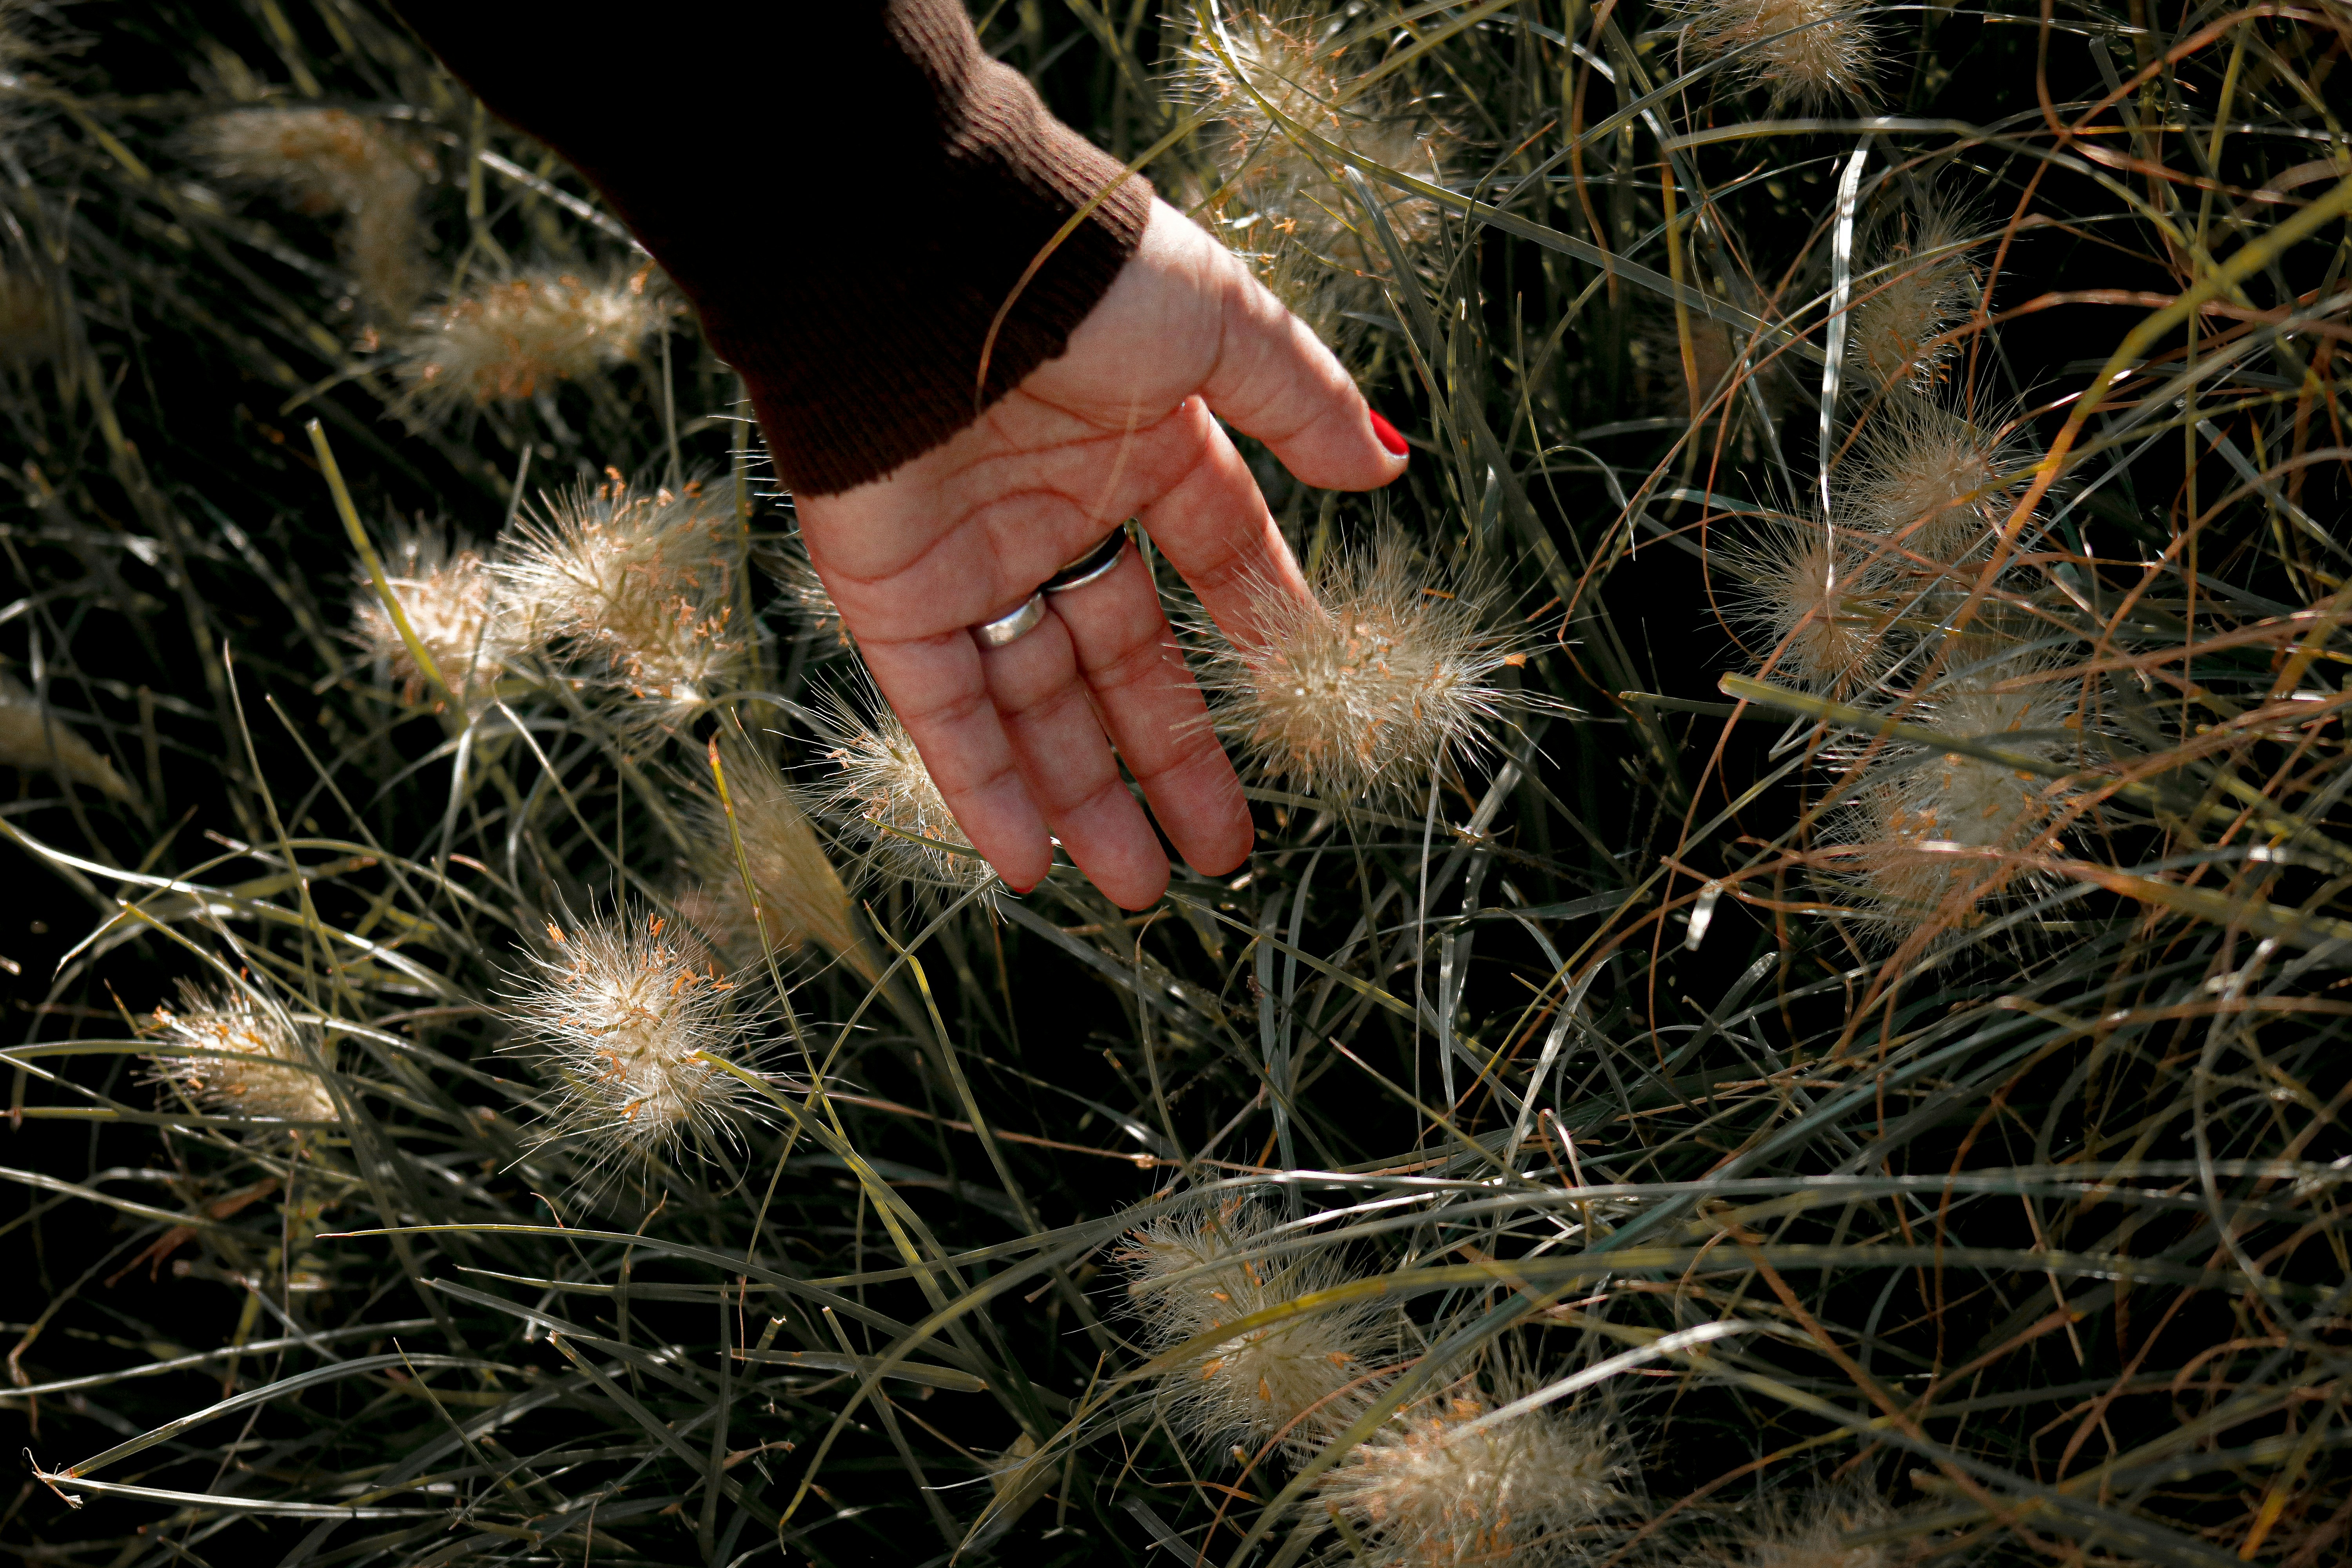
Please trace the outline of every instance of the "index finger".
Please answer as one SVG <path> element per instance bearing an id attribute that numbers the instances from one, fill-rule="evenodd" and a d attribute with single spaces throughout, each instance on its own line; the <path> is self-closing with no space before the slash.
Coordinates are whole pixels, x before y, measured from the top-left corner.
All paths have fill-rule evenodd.
<path id="1" fill-rule="evenodd" d="M 1139 518 L 1155 545 L 1196 593 L 1202 605 L 1229 640 L 1245 646 L 1259 641 L 1258 609 L 1271 596 L 1309 605 L 1315 602 L 1298 563 L 1281 534 L 1248 467 L 1201 399 L 1190 399 L 1173 418 L 1193 421 L 1198 457 L 1174 485 L 1139 511 Z"/>

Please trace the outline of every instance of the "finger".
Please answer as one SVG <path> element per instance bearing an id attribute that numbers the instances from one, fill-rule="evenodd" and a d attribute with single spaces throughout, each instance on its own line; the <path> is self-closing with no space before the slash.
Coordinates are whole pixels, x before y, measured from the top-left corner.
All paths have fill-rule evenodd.
<path id="1" fill-rule="evenodd" d="M 1219 353 L 1202 391 L 1213 410 L 1234 426 L 1265 443 L 1299 480 L 1316 488 L 1360 490 L 1381 488 L 1401 476 L 1407 465 L 1407 446 L 1392 426 L 1372 413 L 1354 382 L 1326 345 L 1250 274 L 1239 259 L 1226 254 L 1218 273 L 1222 298 Z"/>
<path id="2" fill-rule="evenodd" d="M 1141 808 L 1129 793 L 1080 677 L 1070 634 L 1055 615 L 1049 614 L 1039 626 L 1009 646 L 982 653 L 989 689 L 1033 796 L 1075 864 L 1113 901 L 1130 910 L 1156 902 L 1169 882 L 1169 862 Z"/>
<path id="3" fill-rule="evenodd" d="M 991 695 L 978 647 L 964 628 L 942 636 L 900 642 L 863 642 L 859 648 L 879 689 L 913 739 L 940 792 L 971 843 L 1016 891 L 1026 892 L 1042 881 L 1053 865 L 1045 818 L 1034 799 Z"/>
<path id="4" fill-rule="evenodd" d="M 1246 464 L 1216 423 L 1196 401 L 1181 413 L 1198 421 L 1199 458 L 1176 484 L 1138 515 L 1154 542 L 1199 596 L 1202 605 L 1228 638 L 1244 645 L 1257 641 L 1260 612 L 1267 601 L 1287 598 L 1304 605 L 1313 600 L 1299 567 L 1271 515 Z"/>
<path id="5" fill-rule="evenodd" d="M 1254 831 L 1239 781 L 1209 724 L 1206 706 L 1187 668 L 1140 555 L 1130 546 L 1109 575 L 1049 600 L 1075 645 L 1078 667 L 1121 759 L 1143 790 L 1160 826 L 1186 864 L 1206 874 L 1217 876 L 1238 866 L 1251 852 Z"/>

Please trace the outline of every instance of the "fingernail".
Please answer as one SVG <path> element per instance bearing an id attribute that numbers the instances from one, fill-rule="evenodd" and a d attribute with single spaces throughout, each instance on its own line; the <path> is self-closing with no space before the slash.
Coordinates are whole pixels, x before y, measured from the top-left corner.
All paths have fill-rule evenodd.
<path id="1" fill-rule="evenodd" d="M 1395 426 L 1377 411 L 1370 411 L 1370 421 L 1374 435 L 1383 447 L 1393 456 L 1402 457 L 1408 455 L 1409 445 L 1406 439 Z"/>

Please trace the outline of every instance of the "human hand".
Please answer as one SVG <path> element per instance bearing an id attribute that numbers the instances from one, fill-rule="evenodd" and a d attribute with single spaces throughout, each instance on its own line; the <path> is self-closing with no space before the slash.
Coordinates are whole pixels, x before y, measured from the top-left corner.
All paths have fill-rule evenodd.
<path id="1" fill-rule="evenodd" d="M 1123 758 L 1178 854 L 1205 874 L 1227 872 L 1247 857 L 1254 835 L 1239 781 L 1215 737 L 1139 555 L 1129 548 L 1107 577 L 1048 598 L 1044 623 L 1008 646 L 983 650 L 969 629 L 1014 610 L 1048 577 L 1133 516 L 1230 639 L 1251 640 L 1250 598 L 1257 583 L 1306 598 L 1309 591 L 1250 473 L 1217 418 L 1265 442 L 1301 482 L 1322 489 L 1374 489 L 1404 471 L 1403 442 L 1374 417 L 1337 359 L 1213 237 L 1157 200 L 1139 249 L 1056 359 L 1039 367 L 971 427 L 877 482 L 796 504 L 803 538 L 847 627 L 971 843 L 1017 891 L 1035 887 L 1053 864 L 1049 831 L 1107 896 L 1129 910 L 1154 903 L 1169 881 L 1167 857 L 1118 773 Z"/>

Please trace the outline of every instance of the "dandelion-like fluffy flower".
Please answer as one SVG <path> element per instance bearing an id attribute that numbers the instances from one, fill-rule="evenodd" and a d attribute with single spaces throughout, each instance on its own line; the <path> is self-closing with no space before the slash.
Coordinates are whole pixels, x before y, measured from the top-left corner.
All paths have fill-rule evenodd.
<path id="1" fill-rule="evenodd" d="M 1159 1384 L 1159 1403 L 1171 1431 L 1202 1445 L 1276 1442 L 1293 1454 L 1307 1453 L 1361 1415 L 1383 1373 L 1378 1306 L 1354 1305 L 1298 1316 L 1240 1332 L 1166 1373 Z M 1133 1304 L 1155 1349 L 1169 1349 L 1256 1313 L 1286 1305 L 1344 1283 L 1349 1275 L 1326 1245 L 1277 1258 L 1265 1256 L 1275 1221 L 1259 1204 L 1234 1200 L 1212 1210 L 1162 1218 L 1132 1232 L 1118 1259 L 1127 1268 Z"/>
<path id="2" fill-rule="evenodd" d="M 1847 513 L 1859 527 L 1894 541 L 1894 551 L 1939 563 L 1958 563 L 1975 553 L 2007 522 L 2031 447 L 2021 436 L 1987 430 L 1923 398 L 1906 397 L 1884 402 L 1864 429 L 1859 448 L 1860 472 L 1844 492 Z"/>
<path id="3" fill-rule="evenodd" d="M 546 948 L 534 953 L 505 1000 L 519 1049 L 537 1057 L 552 1084 L 554 1105 L 539 1142 L 576 1146 L 592 1165 L 635 1164 L 673 1153 L 688 1141 L 709 1148 L 731 1133 L 731 1119 L 749 1106 L 751 1088 L 707 1058 L 730 1058 L 744 1043 L 750 1029 L 730 984 L 712 968 L 698 968 L 688 946 L 665 937 L 665 921 L 625 912 L 565 927 L 549 922 Z"/>
<path id="4" fill-rule="evenodd" d="M 1874 43 L 1863 0 L 1682 0 L 1677 7 L 1689 21 L 1691 43 L 1701 54 L 1712 56 L 1742 49 L 1731 67 L 1741 78 L 1768 89 L 1774 108 L 1810 107 L 1838 100 L 1866 100 L 1871 95 L 1870 75 L 1874 64 Z"/>
<path id="5" fill-rule="evenodd" d="M 867 679 L 857 700 L 833 692 L 826 696 L 817 735 L 828 768 L 820 782 L 803 786 L 800 796 L 812 813 L 851 832 L 863 865 L 876 874 L 959 891 L 987 885 L 996 875 L 991 864 L 971 848 L 907 730 Z"/>
<path id="6" fill-rule="evenodd" d="M 519 523 L 493 569 L 530 641 L 562 640 L 577 679 L 637 700 L 639 722 L 671 725 L 699 710 L 731 677 L 744 649 L 732 620 L 732 586 L 740 566 L 740 531 L 730 505 L 692 484 L 680 492 L 633 489 L 610 469 L 605 483 L 581 486 Z"/>
<path id="7" fill-rule="evenodd" d="M 2045 773 L 1959 752 L 1882 745 L 1849 776 L 1849 805 L 1831 831 L 1837 876 L 1858 894 L 1867 913 L 1892 925 L 1913 926 L 1939 921 L 1967 924 L 1979 906 L 2032 875 L 2017 869 L 2018 858 L 2057 852 L 2063 793 Z M 2081 756 L 2080 719 L 2055 682 L 2032 680 L 2043 668 L 2021 660 L 2006 669 L 1979 656 L 1977 665 L 1940 682 L 1900 714 L 1906 721 L 2045 763 L 2073 762 Z M 1955 656 L 1982 655 L 1985 650 L 1961 644 Z"/>
<path id="8" fill-rule="evenodd" d="M 341 241 L 353 276 L 367 304 L 386 319 L 403 318 L 424 294 L 426 278 L 417 204 L 424 182 L 434 167 L 429 155 L 380 121 L 340 109 L 258 109 L 238 110 L 213 117 L 197 129 L 197 141 L 213 166 L 226 177 L 273 186 L 299 209 L 317 215 L 341 213 L 347 218 Z"/>
<path id="9" fill-rule="evenodd" d="M 1368 1542 L 1362 1560 L 1370 1568 L 1397 1568 L 1478 1563 L 1546 1564 L 1575 1559 L 1598 1524 L 1628 1502 L 1618 1483 L 1623 1468 L 1605 1433 L 1582 1415 L 1555 1404 L 1504 1415 L 1514 1395 L 1496 1397 L 1468 1384 L 1399 1413 L 1319 1479 L 1318 1496 Z"/>
<path id="10" fill-rule="evenodd" d="M 1419 562 L 1402 534 L 1390 531 L 1363 553 L 1334 552 L 1318 576 L 1314 601 L 1302 603 L 1275 584 L 1259 584 L 1252 595 L 1250 616 L 1257 636 L 1241 646 L 1226 643 L 1205 620 L 1193 626 L 1203 646 L 1202 686 L 1220 700 L 1212 718 L 1220 732 L 1238 740 L 1265 774 L 1288 779 L 1304 793 L 1333 805 L 1414 793 L 1435 773 L 1492 745 L 1493 732 L 1517 713 L 1546 705 L 1543 700 L 1496 682 L 1498 671 L 1526 664 L 1532 639 L 1490 626 L 1490 592 L 1478 581 L 1446 583 Z"/>
<path id="11" fill-rule="evenodd" d="M 1347 58 L 1345 17 L 1304 16 L 1283 23 L 1254 10 L 1239 10 L 1214 36 L 1190 32 L 1179 47 L 1178 96 L 1215 117 L 1203 142 L 1221 181 L 1205 203 L 1204 217 L 1227 245 L 1252 260 L 1263 282 L 1329 342 L 1340 342 L 1355 334 L 1354 315 L 1381 307 L 1388 254 L 1376 237 L 1357 232 L 1352 194 L 1328 156 L 1301 135 L 1308 133 L 1373 163 L 1443 184 L 1445 159 L 1458 138 L 1449 125 L 1406 92 L 1396 77 L 1364 91 L 1353 85 L 1360 73 Z M 1387 201 L 1388 225 L 1407 246 L 1421 244 L 1439 232 L 1441 214 L 1432 202 L 1407 196 Z"/>
<path id="12" fill-rule="evenodd" d="M 139 795 L 104 756 L 76 733 L 30 691 L 6 674 L 0 672 L 0 766 L 52 773 L 61 778 L 84 784 L 114 799 L 134 802 Z"/>
<path id="13" fill-rule="evenodd" d="M 1884 542 L 1857 540 L 1848 531 L 1833 532 L 1815 519 L 1783 514 L 1769 521 L 1760 535 L 1732 544 L 1721 557 L 1739 582 L 1733 600 L 1742 617 L 1769 641 L 1769 674 L 1792 676 L 1811 688 L 1844 695 L 1867 688 L 1886 672 L 1899 651 L 1890 639 L 1900 600 L 1894 592 Z"/>
<path id="14" fill-rule="evenodd" d="M 637 357 L 646 338 L 665 323 L 668 307 L 649 287 L 649 268 L 624 279 L 587 279 L 574 274 L 545 271 L 488 284 L 419 316 L 401 345 L 400 373 L 420 402 L 431 407 L 526 400 L 557 383 L 574 380 Z"/>
<path id="15" fill-rule="evenodd" d="M 1907 204 L 1874 235 L 1865 250 L 1874 260 L 1856 279 L 1855 301 L 1849 311 L 1848 363 L 1871 384 L 1924 391 L 1936 380 L 1956 352 L 1956 344 L 1937 341 L 1968 320 L 1972 307 L 1971 271 L 1967 250 L 1958 244 L 1965 231 L 1961 217 L 1937 201 L 1925 199 Z"/>
<path id="16" fill-rule="evenodd" d="M 172 1086 L 205 1111 L 249 1119 L 331 1122 L 339 1120 L 332 1098 L 313 1066 L 332 1067 L 316 1029 L 292 1023 L 238 988 L 210 991 L 184 979 L 179 984 L 180 1010 L 159 1006 L 140 1026 L 142 1035 L 158 1042 L 159 1047 L 150 1058 L 156 1081 Z"/>
<path id="17" fill-rule="evenodd" d="M 738 749 L 726 758 L 724 767 L 733 814 L 732 826 L 716 796 L 706 796 L 698 805 L 689 867 L 700 884 L 680 908 L 704 931 L 732 972 L 758 973 L 769 947 L 789 955 L 812 940 L 863 970 L 870 965 L 856 930 L 849 896 L 796 799 L 769 762 Z M 738 837 L 760 906 L 756 921 L 734 849 Z"/>
<path id="18" fill-rule="evenodd" d="M 404 618 L 444 682 L 469 708 L 488 703 L 508 659 L 521 648 L 523 638 L 515 615 L 497 595 L 498 583 L 483 555 L 464 540 L 446 543 L 438 531 L 404 531 L 384 563 L 387 582 Z M 351 636 L 361 647 L 385 668 L 404 701 L 413 705 L 423 696 L 429 683 L 368 576 L 359 576 Z"/>

